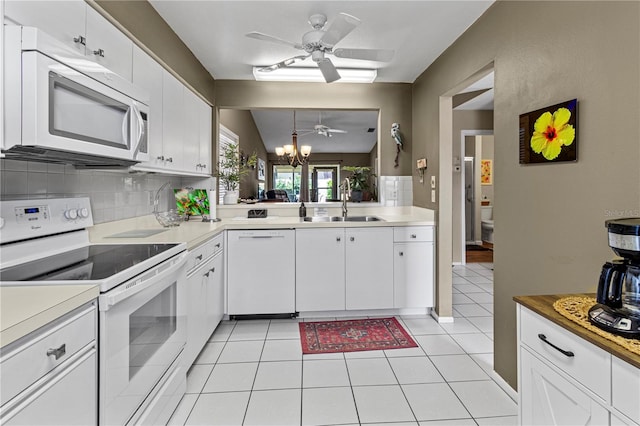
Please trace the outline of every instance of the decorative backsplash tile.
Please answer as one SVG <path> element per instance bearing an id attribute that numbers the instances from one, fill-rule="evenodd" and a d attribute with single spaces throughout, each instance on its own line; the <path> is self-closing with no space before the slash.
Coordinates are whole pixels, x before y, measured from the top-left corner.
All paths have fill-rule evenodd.
<path id="1" fill-rule="evenodd" d="M 413 183 L 412 176 L 379 176 L 379 201 L 384 206 L 413 206 Z"/>
<path id="2" fill-rule="evenodd" d="M 91 200 L 94 223 L 100 223 L 146 215 L 153 213 L 153 201 L 156 191 L 167 181 L 171 182 L 170 188 L 179 188 L 185 186 L 199 186 L 207 179 L 171 176 L 159 174 L 139 174 L 126 171 L 80 170 L 64 165 L 2 159 L 0 162 L 1 200 L 89 196 Z M 161 197 L 161 209 L 174 208 L 174 197 L 165 196 Z"/>

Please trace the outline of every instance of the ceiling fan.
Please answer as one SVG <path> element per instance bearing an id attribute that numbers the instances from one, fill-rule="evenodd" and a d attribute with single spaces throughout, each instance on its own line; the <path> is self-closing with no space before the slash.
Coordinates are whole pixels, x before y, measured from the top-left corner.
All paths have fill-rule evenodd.
<path id="1" fill-rule="evenodd" d="M 334 129 L 322 124 L 322 120 L 321 113 L 319 113 L 319 120 L 318 124 L 314 125 L 314 129 L 299 129 L 300 132 L 305 132 L 299 135 L 302 136 L 313 133 L 321 136 L 328 137 L 332 137 L 332 133 L 337 133 L 346 134 L 348 131 L 338 129 Z"/>
<path id="2" fill-rule="evenodd" d="M 294 56 L 272 65 L 259 68 L 260 72 L 269 72 L 292 65 L 296 62 L 310 58 L 317 64 L 326 82 L 330 83 L 340 79 L 341 77 L 333 63 L 326 55 L 331 54 L 337 57 L 382 62 L 390 62 L 394 54 L 394 50 L 378 49 L 343 48 L 334 49 L 334 46 L 358 26 L 361 22 L 358 18 L 341 12 L 325 30 L 324 28 L 328 18 L 322 14 L 315 14 L 310 16 L 309 23 L 314 29 L 303 35 L 301 43 L 292 42 L 273 36 L 258 32 L 252 32 L 245 35 L 248 37 L 283 44 L 306 52 L 306 54 Z"/>

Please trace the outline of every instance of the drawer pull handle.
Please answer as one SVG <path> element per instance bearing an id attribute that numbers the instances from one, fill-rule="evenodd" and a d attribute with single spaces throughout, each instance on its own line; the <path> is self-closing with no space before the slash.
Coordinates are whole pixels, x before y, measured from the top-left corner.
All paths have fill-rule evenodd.
<path id="1" fill-rule="evenodd" d="M 337 238 L 336 236 L 336 241 L 339 242 L 341 241 L 341 237 L 339 235 Z"/>
<path id="2" fill-rule="evenodd" d="M 573 357 L 575 356 L 573 352 L 571 351 L 567 351 L 560 348 L 547 340 L 547 337 L 543 334 L 538 334 L 539 339 L 543 341 L 545 343 L 549 345 L 563 354 L 568 357 Z"/>
<path id="3" fill-rule="evenodd" d="M 220 248 L 221 246 L 220 242 L 219 244 L 218 242 L 215 246 L 215 248 Z"/>
<path id="4" fill-rule="evenodd" d="M 203 255 L 201 254 L 197 256 L 196 255 L 196 260 L 200 261 L 201 259 L 202 261 Z"/>
<path id="5" fill-rule="evenodd" d="M 46 355 L 48 356 L 52 356 L 52 354 L 55 358 L 55 360 L 57 360 L 66 354 L 66 344 L 62 344 L 60 347 L 56 348 L 51 348 L 47 350 Z"/>
<path id="6" fill-rule="evenodd" d="M 399 254 L 399 256 L 402 256 L 400 257 L 404 256 L 404 252 L 400 251 Z"/>
<path id="7" fill-rule="evenodd" d="M 355 241 L 355 237 L 350 237 L 350 241 L 353 242 Z"/>
<path id="8" fill-rule="evenodd" d="M 410 238 L 411 237 L 413 239 L 417 238 L 417 235 L 415 234 L 411 234 Z"/>

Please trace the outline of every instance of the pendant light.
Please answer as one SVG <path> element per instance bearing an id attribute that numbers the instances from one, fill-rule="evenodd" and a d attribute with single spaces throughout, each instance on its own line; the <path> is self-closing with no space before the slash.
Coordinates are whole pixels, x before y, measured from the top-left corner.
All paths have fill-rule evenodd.
<path id="1" fill-rule="evenodd" d="M 287 144 L 281 147 L 276 147 L 276 154 L 282 159 L 286 160 L 294 169 L 299 165 L 306 164 L 308 161 L 311 151 L 311 146 L 307 145 L 303 145 L 298 148 L 296 127 L 295 120 L 295 109 L 293 115 L 293 125 L 292 142 L 291 144 Z"/>

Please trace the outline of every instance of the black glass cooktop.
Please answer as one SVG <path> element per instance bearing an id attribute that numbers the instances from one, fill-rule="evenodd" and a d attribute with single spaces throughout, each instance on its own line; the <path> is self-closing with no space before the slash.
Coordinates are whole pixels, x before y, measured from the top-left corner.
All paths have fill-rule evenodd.
<path id="1" fill-rule="evenodd" d="M 114 245 L 102 245 L 98 244 L 85 247 L 0 270 L 0 280 L 5 281 L 40 281 L 63 280 L 73 281 L 92 280 L 100 280 L 108 278 L 120 272 L 140 263 L 176 246 L 178 244 L 136 244 Z"/>

